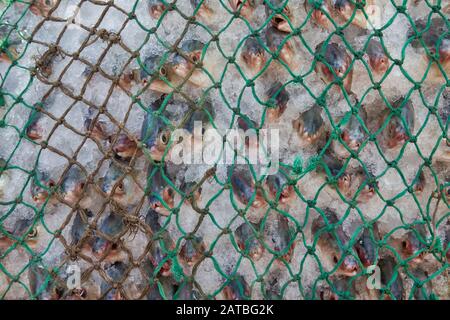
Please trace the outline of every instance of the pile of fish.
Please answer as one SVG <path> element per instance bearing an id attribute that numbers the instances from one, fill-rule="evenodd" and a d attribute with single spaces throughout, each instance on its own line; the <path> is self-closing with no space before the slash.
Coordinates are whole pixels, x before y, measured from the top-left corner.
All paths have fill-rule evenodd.
<path id="1" fill-rule="evenodd" d="M 137 50 L 132 54 L 134 64 L 128 63 L 112 74 L 77 54 L 69 54 L 56 42 L 46 44 L 45 50 L 34 57 L 35 63 L 29 71 L 33 79 L 84 104 L 78 128 L 69 121 L 69 110 L 62 112 L 62 103 L 47 93 L 31 104 L 18 141 L 38 150 L 49 150 L 68 161 L 59 174 L 50 163 L 21 170 L 26 179 L 23 185 L 12 174 L 22 165 L 0 147 L 0 297 L 8 299 L 253 299 L 448 299 L 450 251 L 450 141 L 448 135 L 450 95 L 447 79 L 450 74 L 449 6 L 442 6 L 440 14 L 412 19 L 404 46 L 416 53 L 417 65 L 426 63 L 428 71 L 417 87 L 412 79 L 410 85 L 422 95 L 436 94 L 436 105 L 421 105 L 408 89 L 395 96 L 383 94 L 382 81 L 403 63 L 393 58 L 381 29 L 374 28 L 375 18 L 391 1 L 315 1 L 229 0 L 227 9 L 230 19 L 243 19 L 252 26 L 256 11 L 263 8 L 265 24 L 260 28 L 252 28 L 225 63 L 214 60 L 212 43 L 221 43 L 221 36 L 212 34 L 210 43 L 190 37 L 182 38 L 164 52 Z M 195 122 L 209 129 L 224 112 L 232 112 L 230 128 L 257 131 L 282 127 L 293 135 L 279 137 L 287 146 L 281 150 L 281 165 L 275 174 L 259 175 L 258 165 L 236 164 L 207 166 L 190 176 L 193 164 L 175 164 L 170 157 L 182 143 L 195 142 Z M 237 63 L 240 77 L 246 78 L 244 86 L 263 88 L 255 97 L 250 107 L 264 109 L 261 122 L 239 105 L 220 104 L 207 93 L 224 85 L 215 75 Z M 0 27 L 1 44 L 2 88 L 12 79 L 4 71 L 21 63 L 33 36 L 3 18 Z M 115 117 L 107 105 L 93 103 L 82 94 L 90 87 L 100 91 L 95 82 L 99 75 L 111 81 L 108 97 L 119 91 L 131 100 L 130 106 L 116 104 L 127 115 L 131 108 L 140 110 L 139 130 L 131 130 L 124 120 Z M 401 175 L 407 166 L 400 159 L 424 137 L 420 134 L 425 126 L 433 126 L 432 154 L 414 158 L 422 164 L 410 180 Z M 52 18 L 60 1 L 37 0 L 30 5 L 18 2 L 6 7 L 55 24 L 58 20 Z M 79 150 L 68 156 L 50 143 L 54 127 L 63 126 L 82 137 Z M 379 180 L 384 174 L 365 161 L 374 156 L 368 151 L 377 152 L 378 162 L 400 174 L 401 192 L 387 197 Z M 191 0 L 192 20 L 212 26 L 222 5 L 217 2 Z M 75 82 L 83 85 L 79 95 L 54 72 L 62 58 L 84 64 Z M 145 18 L 156 22 L 177 9 L 177 3 L 155 0 L 145 0 Z M 98 28 L 92 33 L 105 44 L 123 44 L 126 34 Z M 327 35 L 327 39 L 300 51 L 299 47 L 305 29 Z M 374 103 L 366 103 L 358 74 L 364 72 L 370 75 L 367 83 L 379 96 Z M 88 140 L 101 155 L 91 168 L 86 168 L 82 146 Z M 293 83 L 300 87 L 317 84 L 319 90 L 312 89 L 313 104 L 304 101 L 289 88 Z M 1 133 L 10 113 L 25 97 L 3 105 Z M 73 264 L 81 268 L 80 285 L 70 287 Z M 418 109 L 437 119 L 429 124 L 417 118 Z M 411 206 L 395 207 L 405 196 L 425 210 Z M 345 103 L 345 111 L 337 115 L 329 110 Z M 401 222 L 397 227 L 387 217 L 399 215 Z M 299 7 L 306 19 L 296 24 Z M 245 139 L 246 149 L 260 147 Z M 30 208 L 31 214 L 22 214 L 20 205 Z M 298 166 L 299 153 L 309 160 Z M 174 129 L 183 129 L 182 137 L 174 137 Z M 213 202 L 220 202 L 224 209 L 215 211 Z M 359 50 L 356 39 L 367 39 Z M 12 189 L 20 189 L 20 195 L 11 197 Z M 58 138 L 72 144 L 70 135 Z M 408 10 L 419 4 L 408 0 Z M 59 116 L 52 113 L 60 103 Z M 376 214 L 365 212 L 369 205 Z M 213 276 L 215 267 L 222 271 Z M 2 97 L 9 94 L 1 88 Z"/>

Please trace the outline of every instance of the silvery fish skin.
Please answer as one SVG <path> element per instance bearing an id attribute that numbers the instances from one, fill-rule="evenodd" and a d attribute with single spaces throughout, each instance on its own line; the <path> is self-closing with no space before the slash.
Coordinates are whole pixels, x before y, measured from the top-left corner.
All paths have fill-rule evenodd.
<path id="1" fill-rule="evenodd" d="M 247 1 L 241 0 L 228 0 L 229 3 L 233 12 L 240 12 L 241 16 L 247 19 L 249 19 L 253 13 L 256 7 L 262 3 L 262 1 L 260 0 L 245 0 Z"/>
<path id="2" fill-rule="evenodd" d="M 427 181 L 423 170 L 421 170 L 419 174 L 418 178 L 415 184 L 414 185 L 414 192 L 417 194 L 421 193 L 425 188 L 427 183 Z"/>
<path id="3" fill-rule="evenodd" d="M 150 90 L 165 94 L 173 93 L 173 86 L 170 85 L 174 79 L 174 75 L 169 61 L 164 61 L 160 55 L 154 54 L 150 54 L 143 59 L 141 68 L 139 76 L 142 83 L 145 87 L 150 81 L 149 88 Z"/>
<path id="4" fill-rule="evenodd" d="M 35 176 L 31 179 L 30 192 L 35 203 L 40 205 L 44 203 L 48 200 L 50 200 L 50 196 L 49 191 L 56 185 L 54 181 L 50 176 L 48 172 L 37 169 L 35 172 Z"/>
<path id="5" fill-rule="evenodd" d="M 392 256 L 383 257 L 379 262 L 381 280 L 382 290 L 388 289 L 390 293 L 384 291 L 384 299 L 390 300 L 393 298 L 396 300 L 404 300 L 404 291 L 402 278 L 399 272 L 400 270 L 399 268 L 395 269 L 397 264 Z M 395 271 L 397 272 L 395 275 Z"/>
<path id="6" fill-rule="evenodd" d="M 197 12 L 197 15 L 208 21 L 210 21 L 212 18 L 214 14 L 214 11 L 211 9 L 212 8 L 205 3 L 208 1 L 204 0 L 190 0 L 191 6 L 192 4 L 193 9 L 199 8 Z"/>
<path id="7" fill-rule="evenodd" d="M 254 149 L 258 148 L 259 144 L 259 137 L 256 130 L 260 127 L 257 123 L 246 116 L 242 115 L 238 117 L 237 121 L 237 125 L 238 129 L 243 131 L 244 142 L 246 147 L 250 149 Z"/>
<path id="8" fill-rule="evenodd" d="M 317 245 L 321 252 L 321 256 L 324 260 L 329 260 L 330 264 L 335 268 L 337 263 L 342 259 L 342 260 L 336 271 L 336 274 L 342 275 L 350 277 L 356 275 L 359 268 L 356 259 L 348 252 L 343 251 L 343 247 L 347 245 L 348 238 L 343 229 L 342 225 L 337 225 L 333 228 L 334 232 L 330 232 L 326 231 L 329 224 L 335 224 L 339 221 L 335 212 L 330 209 L 325 209 L 324 212 L 327 218 L 328 224 L 321 215 L 314 219 L 312 225 L 311 232 L 315 240 L 317 236 Z"/>
<path id="9" fill-rule="evenodd" d="M 443 241 L 443 247 L 445 251 L 445 254 L 448 262 L 449 261 L 450 263 L 450 226 L 448 225 L 446 229 L 446 230 Z"/>
<path id="10" fill-rule="evenodd" d="M 234 168 L 233 171 L 230 167 L 229 174 L 233 194 L 242 204 L 246 206 L 250 205 L 255 208 L 261 208 L 265 202 L 261 193 L 259 189 L 255 189 L 255 185 L 253 177 L 249 170 L 245 168 Z M 254 198 L 252 202 L 250 203 L 253 196 Z"/>
<path id="11" fill-rule="evenodd" d="M 101 233 L 96 234 L 94 241 L 93 240 L 92 250 L 95 256 L 101 257 L 107 254 L 107 258 L 114 257 L 117 253 L 116 242 L 121 234 L 125 228 L 123 217 L 121 214 L 111 211 L 107 217 L 101 222 L 99 229 L 98 229 Z M 104 237 L 108 237 L 108 239 Z"/>
<path id="12" fill-rule="evenodd" d="M 450 59 L 450 37 L 448 28 L 445 21 L 439 16 L 433 17 L 428 26 L 428 19 L 424 19 L 416 20 L 414 23 L 417 30 L 421 35 L 423 42 L 432 55 L 439 53 L 439 62 L 444 68 L 444 70 L 448 70 Z M 411 27 L 408 32 L 407 36 L 414 39 L 411 43 L 412 47 L 416 49 L 423 48 L 422 42 L 416 38 L 416 34 L 413 28 Z"/>
<path id="13" fill-rule="evenodd" d="M 124 298 L 119 288 L 115 288 L 110 285 L 110 283 L 117 284 L 121 283 L 124 279 L 128 268 L 128 265 L 121 261 L 117 261 L 105 267 L 105 271 L 108 276 L 108 283 L 104 279 L 101 284 L 101 297 L 103 297 L 103 300 L 123 300 Z"/>
<path id="14" fill-rule="evenodd" d="M 254 36 L 250 36 L 245 42 L 242 48 L 241 55 L 244 64 L 253 76 L 259 73 L 263 69 L 266 64 L 267 59 L 264 47 L 260 43 Z"/>
<path id="15" fill-rule="evenodd" d="M 202 87 L 207 87 L 210 82 L 206 74 L 200 69 L 196 68 L 195 64 L 201 62 L 202 62 L 202 55 L 205 45 L 204 43 L 198 40 L 193 39 L 184 41 L 179 49 L 182 54 L 176 53 L 172 58 L 171 63 L 171 67 L 174 73 L 182 79 L 186 79 L 197 86 Z"/>
<path id="16" fill-rule="evenodd" d="M 316 25 L 327 30 L 333 30 L 334 26 L 331 19 L 335 20 L 334 19 L 335 13 L 329 1 L 324 1 L 320 4 L 320 8 L 318 9 L 310 5 L 310 1 L 304 1 L 304 7 L 307 14 L 312 10 L 311 15 L 311 21 Z M 329 19 L 326 14 L 327 14 L 331 17 Z"/>
<path id="17" fill-rule="evenodd" d="M 96 116 L 94 108 L 90 107 L 87 113 L 84 118 L 84 129 L 85 131 L 90 133 L 90 137 L 99 142 L 105 141 L 109 139 L 109 136 L 105 121 L 103 121 L 97 118 L 95 121 Z"/>
<path id="18" fill-rule="evenodd" d="M 350 187 L 348 192 L 346 195 L 348 199 L 356 198 L 359 203 L 366 203 L 373 198 L 376 194 L 376 190 L 379 189 L 379 184 L 375 177 L 370 170 L 359 167 L 349 172 L 350 181 Z M 359 191 L 358 195 L 355 194 Z"/>
<path id="19" fill-rule="evenodd" d="M 189 133 L 193 134 L 195 126 L 201 123 L 203 129 L 208 126 L 211 121 L 209 118 L 214 119 L 215 114 L 214 109 L 212 103 L 208 98 L 202 104 L 198 104 L 196 109 L 192 113 L 188 121 L 184 123 L 184 127 Z"/>
<path id="20" fill-rule="evenodd" d="M 176 292 L 174 294 L 174 299 L 179 300 L 200 300 L 200 293 L 195 289 L 194 284 L 190 281 L 184 280 L 184 281 L 178 284 L 178 288 Z"/>
<path id="21" fill-rule="evenodd" d="M 5 191 L 7 187 L 8 188 L 10 181 L 11 181 L 9 172 L 5 169 L 7 169 L 7 162 L 2 158 L 0 158 L 0 200 L 3 198 L 4 194 L 4 189 Z"/>
<path id="22" fill-rule="evenodd" d="M 32 13 L 36 15 L 44 17 L 48 17 L 49 14 L 52 9 L 58 4 L 58 0 L 37 0 L 33 2 L 33 3 L 29 8 Z"/>
<path id="23" fill-rule="evenodd" d="M 239 248 L 243 253 L 244 255 L 250 257 L 251 261 L 256 261 L 260 260 L 264 252 L 264 247 L 257 238 L 255 232 L 259 232 L 259 225 L 248 222 L 244 222 L 235 230 L 234 234 L 236 242 Z"/>
<path id="24" fill-rule="evenodd" d="M 415 291 L 414 292 L 414 299 L 417 300 L 431 300 L 433 293 L 433 288 L 432 283 L 430 278 L 429 280 L 429 274 L 423 267 L 419 266 L 418 267 L 412 270 L 412 273 L 415 278 L 419 281 L 424 281 L 424 283 L 420 285 L 419 283 L 416 283 Z"/>
<path id="25" fill-rule="evenodd" d="M 87 231 L 89 223 L 89 218 L 91 218 L 95 215 L 89 210 L 85 210 L 87 211 L 78 211 L 75 213 L 75 217 L 72 225 L 70 233 L 71 235 L 71 244 L 75 246 L 79 244 L 80 240 L 84 237 Z M 91 246 L 92 244 L 92 238 L 86 240 L 85 245 L 87 245 Z"/>
<path id="26" fill-rule="evenodd" d="M 282 32 L 290 33 L 292 30 L 289 24 L 293 17 L 289 6 L 289 2 L 282 0 L 269 0 L 263 4 L 265 4 L 267 18 L 273 13 L 271 7 L 277 10 L 282 9 L 282 14 L 278 13 L 275 13 L 271 20 L 272 25 L 277 29 Z"/>
<path id="27" fill-rule="evenodd" d="M 186 238 L 184 243 L 181 248 L 179 254 L 180 259 L 186 264 L 191 267 L 199 262 L 203 256 L 203 254 L 206 250 L 206 246 L 203 241 L 202 237 L 194 236 Z"/>
<path id="28" fill-rule="evenodd" d="M 112 161 L 105 175 L 101 180 L 101 189 L 107 196 L 112 198 L 116 202 L 124 207 L 131 205 L 136 203 L 139 193 L 138 187 L 136 183 L 130 175 L 125 173 L 123 169 L 113 162 Z"/>
<path id="29" fill-rule="evenodd" d="M 242 275 L 236 273 L 223 289 L 222 292 L 225 300 L 249 300 L 251 297 L 251 293 L 250 288 L 248 284 Z"/>
<path id="30" fill-rule="evenodd" d="M 378 224 L 375 222 L 372 226 L 373 237 L 369 228 L 364 228 L 361 235 L 356 243 L 355 242 L 354 248 L 358 256 L 362 263 L 366 268 L 372 265 L 375 265 L 377 261 L 377 245 L 376 241 L 380 241 L 380 236 L 378 228 Z"/>
<path id="31" fill-rule="evenodd" d="M 290 67 L 295 69 L 294 58 L 296 53 L 291 39 L 288 39 L 285 43 L 286 34 L 271 26 L 266 29 L 266 42 L 269 49 L 273 54 L 278 53 L 279 58 L 286 64 Z"/>
<path id="32" fill-rule="evenodd" d="M 372 38 L 369 42 L 366 52 L 368 56 L 369 62 L 370 67 L 372 71 L 378 74 L 384 74 L 388 69 L 390 64 L 389 59 L 380 41 Z"/>
<path id="33" fill-rule="evenodd" d="M 347 93 L 351 93 L 352 82 L 353 78 L 353 69 L 350 69 L 352 61 L 352 59 L 343 45 L 333 42 L 327 42 L 329 43 L 321 42 L 316 48 L 316 54 L 321 54 L 327 64 L 319 61 L 316 64 L 315 71 L 324 82 L 325 84 L 329 84 L 335 81 L 341 80 L 344 88 Z"/>
<path id="34" fill-rule="evenodd" d="M 404 98 L 400 98 L 393 103 L 392 106 L 395 109 L 401 108 L 400 116 L 393 115 L 393 116 L 389 118 L 391 111 L 387 110 L 384 117 L 382 117 L 382 124 L 388 121 L 387 125 L 384 129 L 382 133 L 383 142 L 384 146 L 388 149 L 394 149 L 403 146 L 410 138 L 410 134 L 413 134 L 415 123 L 415 113 L 413 105 L 410 100 L 404 102 Z"/>
<path id="35" fill-rule="evenodd" d="M 332 178 L 337 179 L 337 186 L 339 190 L 343 195 L 347 196 L 349 195 L 352 183 L 352 177 L 350 173 L 346 171 L 342 172 L 343 167 L 344 163 L 336 157 L 336 155 L 329 152 L 325 152 L 323 156 L 323 161 L 322 168 L 318 171 L 323 173 L 326 172 L 324 166 L 326 166 L 330 172 Z"/>
<path id="36" fill-rule="evenodd" d="M 31 293 L 34 298 L 38 300 L 60 300 L 67 288 L 63 284 L 58 281 L 53 274 L 43 266 L 32 263 L 28 268 L 28 272 L 29 286 Z"/>
<path id="37" fill-rule="evenodd" d="M 149 260 L 154 269 L 159 268 L 158 275 L 165 277 L 172 275 L 172 270 L 171 272 L 172 265 L 172 261 L 169 257 L 169 252 L 173 250 L 175 246 L 173 241 L 170 237 L 167 231 L 165 231 L 160 235 L 160 239 L 153 241 L 149 254 Z"/>
<path id="38" fill-rule="evenodd" d="M 271 300 L 283 300 L 282 288 L 280 281 L 281 273 L 279 269 L 275 269 L 274 271 L 270 272 L 268 276 L 265 280 L 264 283 L 264 287 L 263 291 L 264 295 L 264 299 Z"/>
<path id="39" fill-rule="evenodd" d="M 264 241 L 271 250 L 276 252 L 274 254 L 284 261 L 291 262 L 295 245 L 295 236 L 289 226 L 289 222 L 288 218 L 283 215 L 279 213 L 275 213 L 275 216 L 271 215 L 268 218 L 264 223 Z"/>
<path id="40" fill-rule="evenodd" d="M 327 283 L 322 283 L 316 287 L 316 297 L 321 300 L 342 300 L 355 299 L 357 294 L 356 290 L 355 281 L 350 281 L 349 277 L 341 276 L 332 276 L 331 280 L 331 285 Z M 348 294 L 345 297 L 344 294 Z"/>
<path id="41" fill-rule="evenodd" d="M 37 142 L 41 142 L 43 139 L 44 130 L 41 124 L 42 118 L 43 118 L 43 114 L 34 108 L 31 112 L 29 120 L 26 129 L 26 134 L 28 138 L 32 140 Z"/>
<path id="42" fill-rule="evenodd" d="M 6 48 L 0 48 L 0 62 L 11 62 L 15 60 L 19 57 L 19 47 L 22 43 L 22 40 L 13 29 L 15 29 L 13 25 L 11 25 L 7 19 L 3 19 L 2 18 L 3 22 L 0 26 L 0 40 L 3 41 L 7 38 L 7 43 L 4 44 Z"/>
<path id="43" fill-rule="evenodd" d="M 12 229 L 7 231 L 8 235 L 4 234 L 0 234 L 0 254 L 2 254 L 1 251 L 6 250 L 13 245 L 15 242 L 24 241 L 25 244 L 33 249 L 38 240 L 39 234 L 38 227 L 33 225 L 36 221 L 34 217 L 32 218 L 21 218 L 16 221 Z"/>
<path id="44" fill-rule="evenodd" d="M 407 232 L 404 238 L 401 242 L 401 247 L 402 253 L 406 259 L 412 258 L 411 261 L 415 263 L 421 263 L 425 257 L 427 253 L 426 248 L 427 250 L 427 241 L 426 230 L 424 225 L 415 225 L 412 230 Z"/>
<path id="45" fill-rule="evenodd" d="M 159 221 L 159 217 L 160 217 L 159 213 L 152 208 L 149 208 L 146 215 L 145 220 L 145 222 L 150 228 L 153 233 L 154 234 L 160 231 L 162 227 Z"/>
<path id="46" fill-rule="evenodd" d="M 64 200 L 71 205 L 75 205 L 81 199 L 87 178 L 84 172 L 80 168 L 80 167 L 76 165 L 72 165 L 65 174 L 62 180 L 60 187 L 60 193 Z"/>
<path id="47" fill-rule="evenodd" d="M 290 184 L 289 175 L 286 169 L 280 168 L 278 172 L 274 174 L 267 176 L 266 180 L 266 184 L 268 188 L 270 196 L 278 203 L 285 204 L 289 203 L 289 202 L 295 194 L 293 186 Z"/>
<path id="48" fill-rule="evenodd" d="M 163 120 L 163 119 L 153 112 L 159 108 L 165 99 L 163 97 L 153 103 L 150 109 L 146 112 L 141 130 L 141 141 L 145 146 L 153 160 L 157 161 L 161 161 L 167 148 L 170 141 L 171 136 L 171 132 L 168 127 Z"/>
<path id="49" fill-rule="evenodd" d="M 367 113 L 363 107 L 361 107 L 358 112 L 358 116 L 351 114 L 349 121 L 341 128 L 341 138 L 347 147 L 351 150 L 355 152 L 359 150 L 361 146 L 367 139 L 368 135 L 363 125 L 367 126 Z M 339 155 L 349 155 L 348 151 L 343 146 L 341 147 L 346 150 L 340 150 L 339 146 L 334 148 L 339 150 Z"/>
<path id="50" fill-rule="evenodd" d="M 325 133 L 325 125 L 321 114 L 322 112 L 321 108 L 315 104 L 313 107 L 306 111 L 300 114 L 298 118 L 294 120 L 292 124 L 295 131 L 298 135 L 302 143 L 310 145 L 315 143 L 319 141 L 323 137 Z"/>
<path id="51" fill-rule="evenodd" d="M 374 20 L 379 11 L 376 9 L 380 7 L 376 6 L 374 0 L 365 0 L 364 12 L 367 14 L 368 18 L 367 20 L 364 14 L 361 10 L 356 10 L 354 2 L 347 0 L 332 0 L 332 4 L 334 5 L 334 9 L 341 17 L 347 21 L 349 21 L 354 25 L 364 29 L 367 29 L 371 27 L 370 21 Z"/>
<path id="52" fill-rule="evenodd" d="M 124 133 L 118 135 L 112 148 L 116 159 L 128 161 L 134 157 L 141 155 L 141 151 L 138 147 L 136 140 Z M 114 138 L 110 136 L 110 140 L 114 140 Z"/>
<path id="53" fill-rule="evenodd" d="M 148 169 L 148 176 L 147 183 L 148 197 L 150 204 L 151 208 L 157 212 L 162 215 L 169 215 L 170 211 L 174 206 L 174 200 L 175 192 L 171 186 L 168 183 L 166 179 L 169 179 L 164 168 L 156 168 L 150 165 Z"/>
<path id="54" fill-rule="evenodd" d="M 162 1 L 160 0 L 147 0 L 148 10 L 148 11 L 150 15 L 153 19 L 158 20 L 162 15 L 166 9 L 166 7 Z"/>
<path id="55" fill-rule="evenodd" d="M 269 121 L 274 121 L 278 119 L 282 116 L 285 111 L 287 107 L 287 103 L 289 102 L 290 96 L 286 89 L 283 86 L 281 82 L 277 81 L 272 84 L 268 90 L 265 92 L 268 97 L 269 101 L 275 108 L 271 107 L 267 109 L 268 117 Z"/>

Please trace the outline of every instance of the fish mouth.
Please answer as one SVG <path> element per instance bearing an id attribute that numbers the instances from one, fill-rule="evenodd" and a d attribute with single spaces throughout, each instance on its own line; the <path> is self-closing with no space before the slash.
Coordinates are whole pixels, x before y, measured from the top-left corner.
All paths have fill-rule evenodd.
<path id="1" fill-rule="evenodd" d="M 335 5 L 334 7 L 339 13 L 345 17 L 352 14 L 353 12 L 352 5 L 351 7 L 350 3 L 346 3 L 346 4 Z"/>
<path id="2" fill-rule="evenodd" d="M 70 205 L 75 205 L 75 203 L 79 202 L 82 196 L 82 192 L 77 190 L 73 191 L 70 191 L 63 194 L 63 198 L 65 202 L 66 202 Z"/>
<path id="3" fill-rule="evenodd" d="M 163 13 L 166 9 L 165 5 L 161 3 L 162 4 L 158 4 L 151 6 L 150 5 L 149 12 L 150 16 L 154 19 L 159 19 L 162 15 Z"/>
<path id="4" fill-rule="evenodd" d="M 162 266 L 160 270 L 161 277 L 162 276 L 167 277 L 171 275 L 172 274 L 171 270 L 172 264 L 170 260 L 167 260 Z"/>
<path id="5" fill-rule="evenodd" d="M 162 93 L 169 94 L 173 92 L 175 90 L 165 82 L 162 80 L 156 79 L 154 80 L 153 80 L 149 86 L 149 88 L 150 90 Z M 142 84 L 146 85 L 147 84 L 147 80 L 145 79 L 141 81 L 144 83 Z"/>
<path id="6" fill-rule="evenodd" d="M 120 138 L 119 136 L 118 142 L 114 145 L 113 150 L 114 153 L 121 158 L 127 159 L 131 158 L 136 155 L 139 155 L 139 150 L 135 141 L 128 138 Z"/>
<path id="7" fill-rule="evenodd" d="M 304 140 L 309 144 L 313 144 L 318 140 L 321 135 L 322 130 L 319 130 L 314 132 L 306 131 L 303 129 L 301 129 L 300 137 Z"/>
<path id="8" fill-rule="evenodd" d="M 408 135 L 405 133 L 396 133 L 395 136 L 390 139 L 389 138 L 387 142 L 387 146 L 390 150 L 391 149 L 395 148 L 406 143 L 409 139 Z"/>
<path id="9" fill-rule="evenodd" d="M 37 204 L 43 204 L 49 197 L 49 196 L 48 192 L 44 191 L 43 192 L 39 192 L 33 196 L 33 201 Z"/>
<path id="10" fill-rule="evenodd" d="M 247 0 L 244 4 L 244 1 L 240 0 L 229 0 L 231 8 L 232 6 L 233 11 L 238 12 L 240 9 L 240 15 L 247 19 L 252 12 L 253 11 L 250 5 L 249 4 L 250 0 Z"/>
<path id="11" fill-rule="evenodd" d="M 289 263 L 292 261 L 293 251 L 294 251 L 295 243 L 292 243 L 292 244 L 289 249 L 287 253 L 280 257 L 284 260 Z"/>
<path id="12" fill-rule="evenodd" d="M 353 259 L 347 259 L 348 257 L 344 259 L 344 260 L 339 268 L 340 272 L 344 275 L 350 277 L 352 277 L 356 275 L 358 271 L 358 266 L 355 260 Z"/>
<path id="13" fill-rule="evenodd" d="M 368 59 L 370 60 L 369 62 L 375 72 L 379 74 L 383 74 L 388 70 L 389 66 L 389 61 L 385 58 L 378 58 L 376 59 Z"/>
<path id="14" fill-rule="evenodd" d="M 286 104 L 282 104 L 275 108 L 269 108 L 267 112 L 269 121 L 275 121 L 280 118 L 282 114 L 283 114 L 287 107 L 287 105 Z"/>
<path id="15" fill-rule="evenodd" d="M 264 248 L 261 246 L 257 246 L 257 248 L 252 248 L 248 254 L 251 260 L 254 261 L 259 261 L 261 259 L 264 252 Z"/>
<path id="16" fill-rule="evenodd" d="M 32 129 L 27 131 L 27 137 L 34 141 L 41 140 L 42 138 L 42 130 L 38 129 Z"/>
<path id="17" fill-rule="evenodd" d="M 198 13 L 199 16 L 208 20 L 211 19 L 214 13 L 214 11 L 208 6 L 204 4 L 202 4 L 197 13 Z"/>
<path id="18" fill-rule="evenodd" d="M 294 60 L 294 54 L 293 50 L 289 44 L 287 42 L 280 51 L 280 56 L 281 60 L 285 63 L 290 67 L 294 68 L 296 66 L 293 64 Z"/>
<path id="19" fill-rule="evenodd" d="M 424 261 L 427 254 L 428 253 L 424 251 L 420 253 L 410 261 L 414 262 L 413 263 L 419 264 L 423 262 Z"/>
<path id="20" fill-rule="evenodd" d="M 160 203 L 153 203 L 152 205 L 152 209 L 156 211 L 159 214 L 165 216 L 169 216 L 170 213 L 171 212 Z"/>
<path id="21" fill-rule="evenodd" d="M 252 72 L 256 74 L 262 70 L 266 62 L 266 59 L 264 54 L 253 54 L 249 53 L 251 54 L 243 54 L 242 57 L 245 63 L 249 68 Z"/>
<path id="22" fill-rule="evenodd" d="M 202 255 L 201 253 L 198 253 L 193 256 L 189 258 L 189 257 L 184 256 L 183 259 L 189 267 L 192 267 L 201 259 Z"/>
<path id="23" fill-rule="evenodd" d="M 287 20 L 281 15 L 278 14 L 273 17 L 272 22 L 273 26 L 279 30 L 279 31 L 287 33 L 290 33 L 292 30 Z"/>
<path id="24" fill-rule="evenodd" d="M 338 180 L 337 186 L 338 184 L 338 189 L 342 192 L 346 194 L 349 190 L 351 185 L 351 179 L 350 175 L 344 173 Z"/>
<path id="25" fill-rule="evenodd" d="M 282 190 L 279 201 L 284 204 L 288 202 L 290 199 L 294 191 L 294 190 L 293 186 L 289 185 Z"/>
<path id="26" fill-rule="evenodd" d="M 192 74 L 189 78 L 188 81 L 192 83 L 201 88 L 205 88 L 211 85 L 212 84 L 209 78 L 202 70 L 196 69 L 195 69 Z"/>
<path id="27" fill-rule="evenodd" d="M 251 206 L 256 209 L 258 209 L 264 206 L 265 205 L 265 201 L 263 197 L 260 193 L 257 193 L 253 201 Z"/>
<path id="28" fill-rule="evenodd" d="M 314 10 L 312 14 L 312 19 L 317 22 L 315 23 L 325 29 L 330 29 L 331 27 L 331 22 L 323 12 L 319 10 Z"/>
<path id="29" fill-rule="evenodd" d="M 151 157 L 154 161 L 158 161 L 158 162 L 162 161 L 165 153 L 165 149 L 163 150 L 162 150 L 156 146 L 152 146 L 149 151 L 149 153 Z"/>

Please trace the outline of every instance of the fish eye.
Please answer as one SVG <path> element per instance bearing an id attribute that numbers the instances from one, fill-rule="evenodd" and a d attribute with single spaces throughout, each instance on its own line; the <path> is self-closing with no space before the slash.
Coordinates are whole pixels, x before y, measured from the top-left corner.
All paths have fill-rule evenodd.
<path id="1" fill-rule="evenodd" d="M 170 137 L 170 133 L 167 131 L 166 131 L 162 133 L 160 137 L 160 140 L 163 145 L 167 145 L 169 143 Z"/>
<path id="2" fill-rule="evenodd" d="M 167 71 L 165 67 L 161 67 L 159 71 L 160 75 L 164 77 L 167 75 Z"/>
<path id="3" fill-rule="evenodd" d="M 38 234 L 38 231 L 36 227 L 34 227 L 27 236 L 27 238 L 32 239 L 32 238 L 36 238 Z"/>
<path id="4" fill-rule="evenodd" d="M 361 239 L 360 241 L 359 239 L 359 244 L 362 245 L 364 245 L 364 241 Z"/>
<path id="5" fill-rule="evenodd" d="M 117 190 L 119 191 L 123 191 L 124 190 L 124 186 L 123 181 L 121 182 L 117 185 Z"/>

